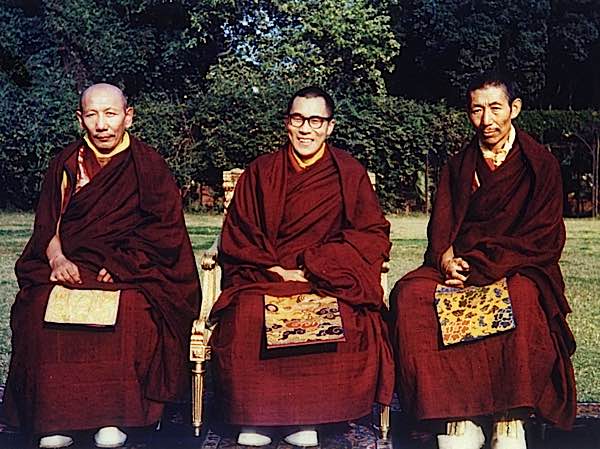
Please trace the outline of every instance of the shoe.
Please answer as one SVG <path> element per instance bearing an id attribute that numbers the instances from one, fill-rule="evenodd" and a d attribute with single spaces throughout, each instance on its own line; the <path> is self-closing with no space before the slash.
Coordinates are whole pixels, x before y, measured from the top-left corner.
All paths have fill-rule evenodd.
<path id="1" fill-rule="evenodd" d="M 55 449 L 67 447 L 73 444 L 73 440 L 70 436 L 58 435 L 53 435 L 40 438 L 39 444 L 39 448 L 50 449 Z"/>
<path id="2" fill-rule="evenodd" d="M 113 426 L 100 428 L 94 436 L 95 445 L 100 448 L 116 448 L 120 447 L 124 445 L 127 439 L 127 435 L 118 428 Z"/>
<path id="3" fill-rule="evenodd" d="M 243 427 L 238 435 L 237 444 L 244 446 L 250 446 L 257 447 L 269 445 L 272 441 L 270 437 L 258 432 L 257 429 L 251 428 L 247 428 Z"/>
<path id="4" fill-rule="evenodd" d="M 469 420 L 454 422 L 449 422 L 447 425 L 447 434 L 443 435 L 438 435 L 438 449 L 481 449 L 485 442 L 485 437 L 481 427 Z"/>
<path id="5" fill-rule="evenodd" d="M 295 446 L 305 447 L 318 446 L 318 438 L 316 430 L 312 429 L 304 429 L 288 435 L 283 439 L 288 443 Z"/>
<path id="6" fill-rule="evenodd" d="M 527 447 L 525 436 L 525 432 L 522 420 L 512 420 L 508 421 L 501 421 L 495 422 L 493 428 L 492 441 L 491 445 L 492 449 L 526 449 Z"/>

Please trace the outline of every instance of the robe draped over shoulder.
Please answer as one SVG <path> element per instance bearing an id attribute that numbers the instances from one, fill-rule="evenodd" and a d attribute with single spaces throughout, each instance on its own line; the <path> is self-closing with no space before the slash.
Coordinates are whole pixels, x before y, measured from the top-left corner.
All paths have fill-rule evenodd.
<path id="1" fill-rule="evenodd" d="M 374 401 L 389 403 L 393 388 L 392 358 L 386 328 L 381 317 L 383 292 L 380 281 L 382 263 L 389 255 L 389 224 L 383 215 L 365 169 L 353 158 L 342 150 L 329 147 L 321 161 L 297 173 L 289 162 L 287 148 L 260 157 L 247 168 L 240 178 L 221 235 L 219 255 L 224 272 L 222 293 L 212 310 L 212 319 L 219 322 L 212 343 L 217 365 L 220 393 L 228 421 L 238 424 L 273 425 L 322 423 L 348 420 L 368 414 Z M 284 296 L 309 291 L 338 298 L 347 342 L 315 345 L 309 347 L 266 350 L 264 346 L 263 298 L 264 294 Z M 267 268 L 279 265 L 286 269 L 305 268 L 309 283 L 285 282 Z"/>
<path id="2" fill-rule="evenodd" d="M 156 404 L 177 399 L 185 391 L 187 382 L 187 348 L 192 321 L 197 315 L 200 299 L 198 274 L 183 216 L 179 191 L 163 159 L 151 148 L 132 137 L 129 149 L 117 155 L 80 190 L 70 195 L 67 207 L 61 217 L 61 184 L 65 170 L 74 185 L 77 153 L 83 142 L 79 141 L 62 150 L 51 163 L 44 181 L 35 219 L 33 234 L 15 267 L 20 290 L 12 309 L 11 320 L 13 349 L 6 394 L 7 413 L 12 424 L 39 432 L 113 425 L 145 425 L 160 417 Z M 122 290 L 118 319 L 114 329 L 74 329 L 70 327 L 43 325 L 43 312 L 52 286 L 46 248 L 56 231 L 58 219 L 63 254 L 79 267 L 83 283 L 76 288 Z M 79 405 L 100 387 L 107 389 L 96 393 L 98 414 L 88 412 Z M 103 266 L 113 276 L 114 283 L 96 282 L 96 275 Z M 57 393 L 55 383 L 61 384 L 61 380 L 74 382 L 67 392 Z M 54 378 L 44 378 L 44 373 Z"/>
<path id="3" fill-rule="evenodd" d="M 515 144 L 505 162 L 492 172 L 485 164 L 475 138 L 462 152 L 452 158 L 442 171 L 432 215 L 428 227 L 428 245 L 423 266 L 399 280 L 390 296 L 394 318 L 394 337 L 400 374 L 398 383 L 406 407 L 420 418 L 445 418 L 500 413 L 513 408 L 528 407 L 558 427 L 569 428 L 574 420 L 576 404 L 574 375 L 570 357 L 575 349 L 575 341 L 565 318 L 571 311 L 564 294 L 564 286 L 559 261 L 565 241 L 565 229 L 562 217 L 562 183 L 558 163 L 548 150 L 518 129 Z M 518 328 L 513 333 L 488 338 L 472 344 L 440 349 L 438 339 L 439 327 L 433 316 L 432 302 L 435 284 L 443 282 L 440 265 L 442 254 L 452 245 L 456 257 L 461 257 L 469 263 L 471 270 L 467 283 L 473 285 L 485 285 L 507 276 Z M 441 363 L 446 368 L 428 388 L 422 380 L 433 376 L 432 370 Z M 429 324 L 418 325 L 420 331 L 410 334 L 414 321 L 408 322 L 409 316 L 422 316 Z M 487 365 L 490 359 L 510 350 L 515 356 Z M 430 343 L 427 349 L 416 341 L 418 332 L 428 335 Z M 476 170 L 481 185 L 473 191 L 473 181 Z M 480 377 L 472 380 L 472 370 L 480 370 Z M 480 379 L 490 375 L 491 384 Z M 443 385 L 453 385 L 450 392 Z M 445 391 L 433 393 L 435 387 Z"/>

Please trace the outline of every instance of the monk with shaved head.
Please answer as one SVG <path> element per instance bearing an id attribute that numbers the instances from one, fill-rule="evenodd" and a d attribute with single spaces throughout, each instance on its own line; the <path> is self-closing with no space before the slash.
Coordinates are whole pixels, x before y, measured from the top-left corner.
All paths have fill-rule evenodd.
<path id="1" fill-rule="evenodd" d="M 102 153 L 110 152 L 120 143 L 126 130 L 132 125 L 133 115 L 133 108 L 128 107 L 126 98 L 121 90 L 113 85 L 101 83 L 89 87 L 82 94 L 80 100 L 80 107 L 77 114 L 80 125 L 86 130 L 87 136 L 93 145 Z"/>
<path id="2" fill-rule="evenodd" d="M 185 391 L 187 375 L 187 341 L 200 300 L 199 282 L 193 254 L 183 217 L 179 190 L 162 157 L 153 149 L 129 134 L 134 112 L 120 88 L 109 84 L 94 84 L 82 93 L 76 116 L 84 132 L 83 137 L 60 151 L 51 162 L 43 184 L 32 236 L 15 266 L 20 289 L 11 312 L 12 354 L 4 401 L 7 422 L 38 439 L 40 448 L 61 448 L 73 444 L 73 431 L 90 430 L 98 447 L 119 447 L 126 443 L 128 428 L 150 426 L 160 420 L 165 402 L 176 400 Z"/>

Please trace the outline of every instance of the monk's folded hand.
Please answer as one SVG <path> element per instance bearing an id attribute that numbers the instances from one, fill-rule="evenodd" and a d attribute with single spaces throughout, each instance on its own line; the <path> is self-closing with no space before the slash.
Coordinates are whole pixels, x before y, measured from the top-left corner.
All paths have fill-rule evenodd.
<path id="1" fill-rule="evenodd" d="M 55 282 L 62 282 L 72 284 L 80 284 L 82 283 L 78 267 L 62 254 L 60 254 L 50 259 L 49 264 L 52 270 L 50 276 L 50 281 Z"/>
<path id="2" fill-rule="evenodd" d="M 285 269 L 280 266 L 274 266 L 267 269 L 267 270 L 277 274 L 282 278 L 284 282 L 289 282 L 293 281 L 300 282 L 310 282 L 306 278 L 303 271 L 299 269 Z"/>
<path id="3" fill-rule="evenodd" d="M 456 257 L 449 260 L 445 263 L 443 267 L 445 278 L 445 284 L 449 286 L 463 288 L 469 274 L 470 268 L 469 263 L 460 257 Z"/>
<path id="4" fill-rule="evenodd" d="M 101 269 L 98 274 L 96 280 L 99 282 L 105 282 L 112 283 L 114 282 L 112 276 L 106 269 L 107 268 L 101 268 Z"/>

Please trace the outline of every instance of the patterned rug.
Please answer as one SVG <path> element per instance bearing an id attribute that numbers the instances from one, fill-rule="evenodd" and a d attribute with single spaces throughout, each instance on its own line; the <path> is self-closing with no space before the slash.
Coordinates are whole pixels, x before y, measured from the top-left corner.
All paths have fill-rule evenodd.
<path id="1" fill-rule="evenodd" d="M 395 402 L 392 408 L 391 434 L 389 440 L 382 440 L 376 424 L 378 416 L 374 408 L 374 413 L 355 422 L 325 426 L 318 428 L 320 444 L 316 449 L 437 449 L 435 434 L 424 431 L 414 430 Z M 200 437 L 194 437 L 190 424 L 189 404 L 178 404 L 167 408 L 160 428 L 128 429 L 129 437 L 124 449 L 241 449 L 236 443 L 237 430 L 211 419 L 207 422 Z M 578 415 L 574 428 L 570 433 L 536 425 L 530 425 L 527 432 L 529 449 L 600 449 L 600 403 L 579 403 L 578 408 Z M 29 449 L 37 447 L 37 441 L 28 440 L 13 429 L 0 425 L 0 449 Z M 94 449 L 92 432 L 82 432 L 73 434 L 75 442 L 71 449 Z M 264 449 L 298 449 L 284 442 L 283 435 L 273 434 L 273 443 Z M 4 389 L 0 385 L 0 400 Z"/>

